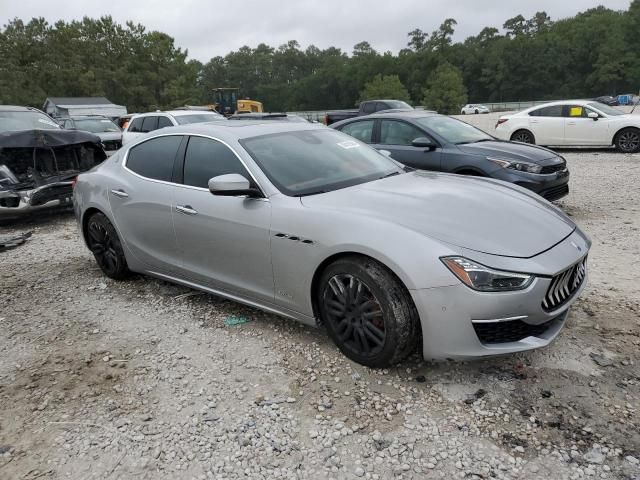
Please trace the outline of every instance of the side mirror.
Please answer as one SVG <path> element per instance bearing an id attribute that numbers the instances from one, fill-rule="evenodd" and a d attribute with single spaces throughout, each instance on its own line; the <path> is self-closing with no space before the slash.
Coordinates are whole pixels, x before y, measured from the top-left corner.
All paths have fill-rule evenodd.
<path id="1" fill-rule="evenodd" d="M 235 174 L 227 174 L 214 177 L 208 181 L 208 188 L 213 195 L 222 196 L 238 196 L 245 195 L 251 197 L 264 197 L 261 191 L 255 188 L 250 188 L 250 182 L 243 175 Z"/>
<path id="2" fill-rule="evenodd" d="M 592 118 L 592 119 L 597 121 L 599 117 L 599 115 L 595 112 L 588 112 L 587 115 L 588 118 Z"/>
<path id="3" fill-rule="evenodd" d="M 418 137 L 412 141 L 412 146 L 417 147 L 422 147 L 431 149 L 435 149 L 436 148 L 436 144 L 430 139 L 426 137 Z"/>
<path id="4" fill-rule="evenodd" d="M 391 152 L 387 150 L 382 149 L 377 151 L 381 152 L 380 153 L 387 157 L 391 157 Z"/>

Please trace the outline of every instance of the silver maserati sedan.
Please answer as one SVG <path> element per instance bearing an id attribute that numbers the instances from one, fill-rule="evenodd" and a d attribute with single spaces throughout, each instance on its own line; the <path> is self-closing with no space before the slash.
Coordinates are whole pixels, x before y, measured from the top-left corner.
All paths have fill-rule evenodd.
<path id="1" fill-rule="evenodd" d="M 419 345 L 425 359 L 470 358 L 521 351 L 548 345 L 558 334 L 566 321 L 568 309 L 585 286 L 590 240 L 565 214 L 542 198 L 518 186 L 495 180 L 405 169 L 391 159 L 346 134 L 315 124 L 267 121 L 188 125 L 156 130 L 121 149 L 101 165 L 76 178 L 74 203 L 81 234 L 103 272 L 115 280 L 136 272 L 206 291 L 311 325 L 323 326 L 342 352 L 354 361 L 377 368 L 401 361 Z"/>

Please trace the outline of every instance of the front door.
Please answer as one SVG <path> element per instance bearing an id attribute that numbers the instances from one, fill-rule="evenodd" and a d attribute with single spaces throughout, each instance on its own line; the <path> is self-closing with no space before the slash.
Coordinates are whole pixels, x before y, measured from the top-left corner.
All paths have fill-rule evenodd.
<path id="1" fill-rule="evenodd" d="M 208 189 L 209 178 L 224 174 L 238 173 L 253 182 L 252 178 L 242 163 L 232 150 L 221 142 L 206 137 L 190 136 L 184 159 L 182 184 L 174 187 L 172 216 L 181 258 L 182 275 L 190 277 L 198 283 L 263 300 L 274 302 L 273 273 L 271 263 L 270 242 L 271 204 L 267 199 L 259 198 L 215 196 Z"/>
<path id="2" fill-rule="evenodd" d="M 565 115 L 565 145 L 573 145 L 577 146 L 590 145 L 605 145 L 610 142 L 608 140 L 608 119 L 599 115 L 593 110 L 587 107 L 579 105 L 569 105 L 565 107 L 564 117 Z M 594 113 L 598 115 L 598 118 L 592 118 L 588 117 L 588 113 Z"/>
<path id="3" fill-rule="evenodd" d="M 172 188 L 171 184 L 174 165 L 183 137 L 178 135 L 153 138 L 135 146 L 128 151 L 124 160 L 124 173 L 109 180 L 108 196 L 117 227 L 126 246 L 133 255 L 151 269 L 163 272 L 174 272 L 179 262 L 175 236 L 171 220 L 172 198 Z"/>
<path id="4" fill-rule="evenodd" d="M 388 120 L 384 119 L 379 121 L 380 125 L 378 138 L 373 146 L 380 150 L 386 150 L 390 152 L 393 159 L 401 163 L 414 168 L 427 170 L 440 171 L 442 154 L 440 147 L 428 149 L 424 147 L 416 147 L 412 146 L 412 141 L 420 137 L 432 138 L 420 129 L 406 122 L 398 120 Z"/>

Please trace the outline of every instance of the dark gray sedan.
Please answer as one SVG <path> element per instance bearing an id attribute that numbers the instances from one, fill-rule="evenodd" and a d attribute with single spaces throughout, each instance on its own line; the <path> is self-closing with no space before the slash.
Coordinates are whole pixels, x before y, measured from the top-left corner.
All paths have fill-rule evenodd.
<path id="1" fill-rule="evenodd" d="M 381 113 L 339 122 L 330 126 L 348 134 L 382 151 L 388 151 L 393 159 L 413 168 L 495 178 L 522 186 L 537 193 L 551 202 L 567 195 L 569 191 L 569 172 L 564 158 L 549 149 L 515 142 L 501 141 L 466 123 L 451 117 L 418 110 L 387 113 Z"/>

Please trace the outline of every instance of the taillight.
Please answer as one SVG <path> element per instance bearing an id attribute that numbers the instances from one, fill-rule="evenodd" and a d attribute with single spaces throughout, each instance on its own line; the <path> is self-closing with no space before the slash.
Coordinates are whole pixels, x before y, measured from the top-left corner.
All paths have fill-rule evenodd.
<path id="1" fill-rule="evenodd" d="M 324 124 L 326 125 L 330 124 L 328 123 L 329 121 L 329 117 L 330 116 L 326 115 L 324 117 Z"/>
<path id="2" fill-rule="evenodd" d="M 71 181 L 71 185 L 72 189 L 75 189 L 76 184 L 78 179 L 77 175 L 76 177 L 74 177 Z"/>
<path id="3" fill-rule="evenodd" d="M 497 124 L 496 122 L 495 128 L 496 128 L 500 125 L 508 121 L 508 119 L 506 118 L 502 119 L 498 119 Z"/>

